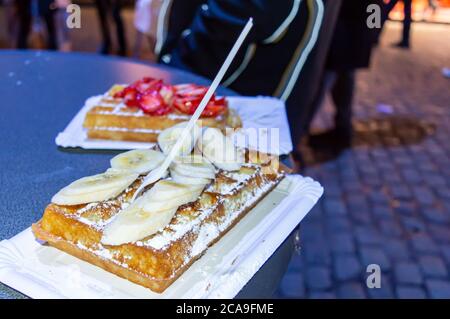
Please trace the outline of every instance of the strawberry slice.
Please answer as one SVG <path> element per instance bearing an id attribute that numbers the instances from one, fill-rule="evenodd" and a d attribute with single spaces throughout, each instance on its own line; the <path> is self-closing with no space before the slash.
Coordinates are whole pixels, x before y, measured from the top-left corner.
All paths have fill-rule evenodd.
<path id="1" fill-rule="evenodd" d="M 164 102 L 168 105 L 170 105 L 172 101 L 173 95 L 174 97 L 174 90 L 173 86 L 165 84 L 164 83 L 159 91 L 159 92 L 163 98 Z"/>
<path id="2" fill-rule="evenodd" d="M 169 109 L 165 103 L 162 97 L 159 93 L 158 91 L 149 91 L 142 94 L 138 97 L 138 103 L 140 108 L 146 113 L 152 115 L 160 115 L 164 114 L 169 111 Z"/>
<path id="3" fill-rule="evenodd" d="M 132 85 L 136 87 L 139 92 L 143 93 L 149 91 L 159 91 L 163 84 L 163 82 L 164 81 L 147 77 L 137 81 Z"/>
<path id="4" fill-rule="evenodd" d="M 226 109 L 227 106 L 226 101 L 224 97 L 221 98 L 212 100 L 208 103 L 208 104 L 205 109 L 202 113 L 202 116 L 207 117 L 214 117 L 218 115 L 223 114 Z"/>
<path id="5" fill-rule="evenodd" d="M 168 114 L 172 112 L 172 108 L 170 106 L 166 105 L 156 110 L 153 114 L 153 115 L 160 116 Z"/>
<path id="6" fill-rule="evenodd" d="M 181 112 L 185 114 L 192 115 L 195 111 L 199 105 L 204 95 L 200 96 L 196 96 L 180 97 L 178 96 L 174 99 L 173 106 Z M 226 108 L 226 102 L 225 98 L 217 99 L 213 96 L 202 113 L 202 117 L 214 117 L 224 112 Z"/>
<path id="7" fill-rule="evenodd" d="M 201 96 L 194 96 L 188 97 L 176 96 L 173 101 L 173 106 L 181 112 L 185 114 L 193 114 L 200 103 L 202 98 Z"/>
<path id="8" fill-rule="evenodd" d="M 116 92 L 113 96 L 113 98 L 118 99 L 118 98 L 122 98 L 124 97 L 124 93 L 125 89 L 121 89 L 123 90 Z"/>
<path id="9" fill-rule="evenodd" d="M 193 115 L 207 91 L 209 87 L 192 84 L 181 84 L 173 86 L 166 84 L 160 79 L 156 79 L 149 77 L 144 77 L 114 95 L 115 98 L 123 98 L 124 102 L 127 106 L 141 108 L 145 113 L 153 115 L 163 115 L 171 112 L 173 107 L 185 114 Z M 214 117 L 220 114 L 223 114 L 226 109 L 227 105 L 225 98 L 218 98 L 213 94 L 210 101 L 202 113 L 202 117 Z"/>
<path id="10" fill-rule="evenodd" d="M 176 94 L 180 94 L 183 95 L 190 91 L 197 88 L 197 85 L 193 84 L 178 84 L 173 86 Z"/>
<path id="11" fill-rule="evenodd" d="M 138 105 L 138 98 L 140 94 L 139 93 L 136 89 L 136 88 L 129 86 L 130 87 L 126 87 L 122 92 L 122 97 L 124 101 L 125 104 L 130 107 L 137 107 Z"/>

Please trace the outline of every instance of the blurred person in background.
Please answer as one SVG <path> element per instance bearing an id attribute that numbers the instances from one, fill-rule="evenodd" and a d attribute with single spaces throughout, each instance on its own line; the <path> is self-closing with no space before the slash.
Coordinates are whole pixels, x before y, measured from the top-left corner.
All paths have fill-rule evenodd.
<path id="1" fill-rule="evenodd" d="M 133 57 L 139 57 L 141 51 L 142 45 L 144 38 L 146 38 L 152 51 L 153 51 L 156 44 L 156 36 L 155 32 L 157 28 L 158 14 L 162 4 L 165 0 L 137 0 L 135 5 L 134 24 L 137 32 L 133 52 Z"/>
<path id="2" fill-rule="evenodd" d="M 410 34 L 412 19 L 412 0 L 402 0 L 403 4 L 403 10 L 404 14 L 403 25 L 402 37 L 401 41 L 396 44 L 395 45 L 401 48 L 410 48 Z M 390 0 L 386 4 L 383 11 L 383 24 L 389 18 L 389 14 L 395 6 L 400 0 Z"/>
<path id="3" fill-rule="evenodd" d="M 371 0 L 343 0 L 327 59 L 326 67 L 321 80 L 321 88 L 318 92 L 308 118 L 307 125 L 308 129 L 313 119 L 323 102 L 325 95 L 329 90 L 336 110 L 334 120 L 334 129 L 309 137 L 309 144 L 314 148 L 325 149 L 338 152 L 350 146 L 352 137 L 352 108 L 355 85 L 355 70 L 363 68 L 368 68 L 370 64 L 371 52 L 377 36 L 377 30 L 368 28 L 367 23 L 367 6 L 377 1 Z M 382 6 L 382 0 L 378 0 L 378 4 Z"/>
<path id="4" fill-rule="evenodd" d="M 18 22 L 17 43 L 17 48 L 22 49 L 28 48 L 28 38 L 32 28 L 32 21 L 33 16 L 40 16 L 45 23 L 47 31 L 47 41 L 46 45 L 49 50 L 57 50 L 57 43 L 55 23 L 55 16 L 56 8 L 53 0 L 39 0 L 35 1 L 31 0 L 15 0 L 16 9 L 16 13 L 19 20 Z"/>
<path id="5" fill-rule="evenodd" d="M 289 123 L 294 146 L 299 141 L 302 134 L 301 122 L 319 87 L 320 76 L 324 67 L 326 55 L 337 16 L 340 0 L 253 0 L 249 1 L 229 0 L 194 0 L 190 1 L 178 0 L 165 0 L 162 5 L 158 19 L 157 38 L 155 52 L 160 62 L 197 73 L 211 79 L 215 76 L 249 17 L 254 17 L 254 26 L 226 75 L 222 84 L 244 95 L 265 95 L 277 97 L 286 102 Z M 294 158 L 298 155 L 294 150 Z"/>
<path id="6" fill-rule="evenodd" d="M 72 47 L 69 30 L 66 23 L 68 16 L 67 7 L 72 3 L 71 0 L 55 0 L 55 4 L 56 10 L 55 17 L 56 29 L 58 45 L 60 51 L 71 51 Z"/>
<path id="7" fill-rule="evenodd" d="M 127 46 L 125 34 L 124 25 L 121 15 L 121 10 L 124 4 L 124 0 L 95 0 L 95 2 L 97 9 L 99 20 L 102 38 L 102 43 L 98 53 L 104 54 L 108 54 L 112 52 L 113 43 L 111 37 L 110 24 L 113 23 L 115 24 L 115 28 L 117 40 L 118 49 L 117 50 L 117 54 L 124 57 L 127 53 Z"/>
<path id="8" fill-rule="evenodd" d="M 423 11 L 422 14 L 422 20 L 425 21 L 427 17 L 428 12 L 431 10 L 431 17 L 435 16 L 437 11 L 439 7 L 439 4 L 437 0 L 428 0 L 427 2 L 427 6 L 425 6 Z"/>
<path id="9" fill-rule="evenodd" d="M 7 40 L 7 45 L 10 47 L 16 47 L 17 37 L 16 33 L 17 29 L 17 23 L 15 11 L 15 0 L 4 0 L 2 1 L 0 0 L 0 5 L 2 5 L 5 13 L 4 12 L 5 18 L 5 25 Z"/>

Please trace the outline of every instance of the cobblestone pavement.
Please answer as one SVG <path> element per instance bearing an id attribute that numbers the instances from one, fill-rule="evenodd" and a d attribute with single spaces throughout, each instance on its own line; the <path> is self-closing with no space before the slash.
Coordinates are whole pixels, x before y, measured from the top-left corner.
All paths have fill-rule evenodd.
<path id="1" fill-rule="evenodd" d="M 390 47 L 400 36 L 399 24 L 390 23 L 375 54 L 371 71 L 361 71 L 358 77 L 355 112 L 356 146 L 331 161 L 312 161 L 304 173 L 321 182 L 325 189 L 324 197 L 301 224 L 301 249 L 293 258 L 276 295 L 286 298 L 450 298 L 450 130 L 450 80 L 442 77 L 441 68 L 450 65 L 450 26 L 414 25 L 411 51 Z M 369 289 L 366 284 L 367 275 L 366 268 L 368 264 L 378 264 L 381 268 L 381 288 Z M 332 123 L 332 108 L 328 100 L 315 122 L 315 127 L 324 128 Z"/>

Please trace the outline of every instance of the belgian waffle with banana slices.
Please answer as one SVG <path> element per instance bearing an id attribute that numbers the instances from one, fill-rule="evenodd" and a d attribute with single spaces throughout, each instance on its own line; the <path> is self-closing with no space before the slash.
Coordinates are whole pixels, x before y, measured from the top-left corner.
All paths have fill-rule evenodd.
<path id="1" fill-rule="evenodd" d="M 285 172 L 278 164 L 277 158 L 270 156 L 255 156 L 247 150 L 238 149 L 219 129 L 192 130 L 190 138 L 186 138 L 179 152 L 166 173 L 161 179 L 147 186 L 141 194 L 132 202 L 133 195 L 145 180 L 145 176 L 160 165 L 170 151 L 186 123 L 180 123 L 176 126 L 165 130 L 158 137 L 159 150 L 135 150 L 119 154 L 111 160 L 111 167 L 101 174 L 82 178 L 61 189 L 52 199 L 52 203 L 48 205 L 41 220 L 32 227 L 36 237 L 59 249 L 126 279 L 160 293 L 168 287 L 196 260 L 231 228 L 283 179 Z"/>
<path id="2" fill-rule="evenodd" d="M 158 134 L 163 130 L 181 122 L 188 120 L 198 106 L 208 87 L 192 84 L 170 85 L 165 83 L 161 80 L 146 77 L 129 85 L 114 85 L 86 114 L 83 126 L 87 131 L 88 139 L 99 139 L 146 142 L 156 142 Z M 241 120 L 235 111 L 228 107 L 227 99 L 214 96 L 211 100 L 202 114 L 201 118 L 205 126 L 223 129 L 227 127 L 238 128 L 242 126 Z"/>

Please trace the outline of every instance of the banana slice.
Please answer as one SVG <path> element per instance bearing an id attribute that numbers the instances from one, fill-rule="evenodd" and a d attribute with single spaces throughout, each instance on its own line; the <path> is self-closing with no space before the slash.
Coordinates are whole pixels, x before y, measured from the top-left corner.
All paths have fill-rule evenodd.
<path id="1" fill-rule="evenodd" d="M 59 191 L 59 192 L 52 197 L 52 202 L 59 205 L 75 205 L 99 201 L 107 200 L 117 196 L 138 178 L 140 174 L 113 170 L 109 170 L 104 173 L 82 178 L 73 182 Z"/>
<path id="2" fill-rule="evenodd" d="M 182 185 L 178 183 L 171 181 L 162 181 L 156 184 L 157 189 L 155 190 L 151 189 L 147 194 L 143 195 L 147 198 L 144 201 L 145 203 L 142 209 L 147 212 L 163 211 L 178 207 L 184 204 L 197 200 L 203 190 L 205 185 Z M 162 200 L 160 195 L 164 191 L 166 195 L 170 195 L 170 199 Z M 183 192 L 184 189 L 189 189 L 189 192 Z M 161 183 L 165 183 L 163 187 L 159 187 Z"/>
<path id="3" fill-rule="evenodd" d="M 194 177 L 186 175 L 179 174 L 179 173 L 171 169 L 170 173 L 172 178 L 174 182 L 181 184 L 191 185 L 206 186 L 209 182 L 210 184 L 211 179 L 204 178 L 198 177 Z"/>
<path id="4" fill-rule="evenodd" d="M 169 128 L 164 130 L 159 134 L 158 139 L 159 148 L 160 147 L 164 154 L 168 154 L 177 141 L 181 136 L 182 133 L 188 122 L 181 122 Z M 190 136 L 185 138 L 178 154 L 181 155 L 190 154 L 195 145 L 197 140 L 201 133 L 201 129 L 199 125 L 195 124 L 191 132 Z"/>
<path id="5" fill-rule="evenodd" d="M 147 149 L 140 150 L 132 150 L 118 155 L 111 159 L 111 167 L 114 169 L 132 172 L 140 174 L 145 174 L 152 170 L 158 166 L 163 162 L 165 157 L 161 152 L 153 150 Z"/>
<path id="6" fill-rule="evenodd" d="M 187 185 L 180 184 L 170 180 L 161 180 L 154 185 L 149 191 L 144 194 L 141 198 L 145 198 L 148 200 L 152 199 L 156 199 L 162 201 L 170 201 L 172 198 L 185 196 L 191 193 L 194 188 Z"/>
<path id="7" fill-rule="evenodd" d="M 64 193 L 59 192 L 52 197 L 52 202 L 58 205 L 77 205 L 91 203 L 110 199 L 116 197 L 121 191 L 117 192 L 116 190 L 112 189 L 106 189 L 108 190 L 99 191 L 94 193 L 90 193 L 75 195 L 68 195 Z"/>
<path id="8" fill-rule="evenodd" d="M 112 222 L 108 224 L 104 230 L 101 242 L 102 244 L 111 245 L 119 245 L 139 240 L 151 235 L 168 225 L 176 212 L 178 208 L 174 208 L 165 211 L 151 212 L 146 212 L 142 210 L 141 203 L 136 201 L 125 209 L 120 212 Z"/>
<path id="9" fill-rule="evenodd" d="M 193 187 L 185 185 L 181 185 L 171 181 L 164 180 L 156 183 L 154 187 L 138 199 L 125 209 L 118 213 L 114 219 L 105 227 L 101 241 L 103 244 L 112 245 L 118 245 L 142 239 L 153 234 L 162 229 L 170 223 L 179 206 L 196 200 L 203 190 L 203 187 Z"/>
<path id="10" fill-rule="evenodd" d="M 172 164 L 170 169 L 176 173 L 187 176 L 194 177 L 198 177 L 208 179 L 215 179 L 215 167 L 208 161 L 200 155 L 188 155 L 186 156 L 182 156 L 175 158 Z"/>
<path id="11" fill-rule="evenodd" d="M 198 169 L 197 167 L 188 165 L 172 165 L 171 169 L 170 167 L 170 173 L 174 172 L 175 174 L 187 176 L 197 178 L 210 179 L 214 179 L 215 177 L 215 169 L 213 170 L 208 170 Z"/>
<path id="12" fill-rule="evenodd" d="M 186 128 L 189 122 L 183 122 L 161 132 L 158 137 L 158 142 L 161 149 L 167 156 L 163 162 L 159 167 L 148 174 L 141 185 L 133 195 L 132 200 L 134 200 L 147 185 L 154 183 L 162 178 L 164 172 L 169 168 L 171 163 L 176 155 L 183 155 L 190 154 L 195 146 L 197 140 L 201 133 L 201 128 L 198 123 L 202 121 L 197 121 L 193 126 L 191 132 L 182 140 L 181 144 L 177 145 L 178 151 L 171 154 L 172 147 L 174 147 Z"/>
<path id="13" fill-rule="evenodd" d="M 218 128 L 207 128 L 204 132 L 202 136 L 198 141 L 197 146 L 204 156 L 218 168 L 229 171 L 235 171 L 240 169 L 245 160 L 243 152 L 236 147 L 231 139 L 223 134 Z"/>

